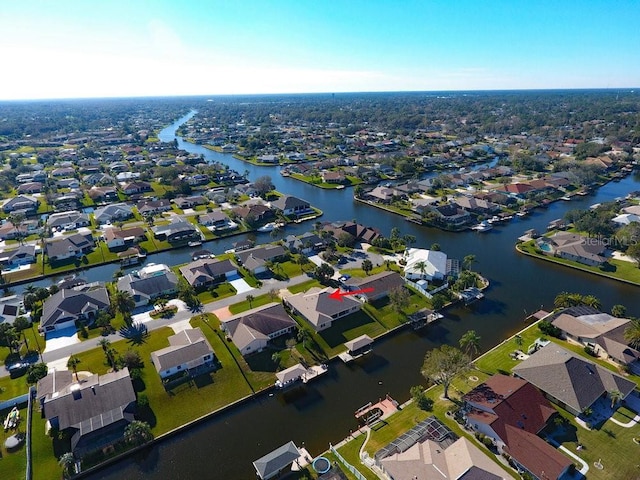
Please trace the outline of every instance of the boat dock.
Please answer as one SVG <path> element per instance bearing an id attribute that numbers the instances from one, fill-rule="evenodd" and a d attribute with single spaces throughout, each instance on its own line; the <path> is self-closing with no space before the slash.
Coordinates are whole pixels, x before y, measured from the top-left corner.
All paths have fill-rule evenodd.
<path id="1" fill-rule="evenodd" d="M 297 364 L 293 366 L 281 371 L 276 374 L 277 379 L 275 383 L 276 388 L 283 389 L 292 385 L 300 381 L 305 384 L 311 380 L 327 372 L 329 367 L 325 364 L 305 368 L 302 364 Z"/>
<path id="2" fill-rule="evenodd" d="M 408 316 L 409 323 L 415 331 L 426 326 L 443 318 L 443 315 L 435 311 L 428 309 L 423 309 Z"/>
<path id="3" fill-rule="evenodd" d="M 371 345 L 373 344 L 373 340 L 369 336 L 365 334 L 358 337 L 343 344 L 347 347 L 347 351 L 339 354 L 340 359 L 342 359 L 344 363 L 348 363 L 354 360 L 363 356 L 372 351 Z"/>
<path id="4" fill-rule="evenodd" d="M 387 394 L 384 399 L 379 399 L 377 403 L 374 404 L 370 402 L 356 410 L 355 417 L 361 425 L 371 425 L 389 416 L 398 411 L 398 402 L 396 401 Z"/>

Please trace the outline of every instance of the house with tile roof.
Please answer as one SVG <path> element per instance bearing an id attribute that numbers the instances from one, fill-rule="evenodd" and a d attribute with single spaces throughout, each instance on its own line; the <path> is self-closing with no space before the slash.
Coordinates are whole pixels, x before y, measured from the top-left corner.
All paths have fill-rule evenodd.
<path id="1" fill-rule="evenodd" d="M 287 313 L 281 303 L 276 303 L 260 307 L 230 318 L 221 321 L 221 329 L 227 333 L 240 352 L 244 355 L 262 351 L 273 340 L 281 336 L 290 334 L 296 330 L 297 324 Z"/>
<path id="2" fill-rule="evenodd" d="M 310 289 L 306 292 L 302 292 L 285 298 L 284 303 L 296 314 L 301 316 L 318 332 L 330 328 L 335 321 L 357 312 L 361 309 L 362 303 L 348 296 L 343 297 L 341 302 L 329 297 L 333 289 L 327 288 L 323 289 L 315 287 Z"/>

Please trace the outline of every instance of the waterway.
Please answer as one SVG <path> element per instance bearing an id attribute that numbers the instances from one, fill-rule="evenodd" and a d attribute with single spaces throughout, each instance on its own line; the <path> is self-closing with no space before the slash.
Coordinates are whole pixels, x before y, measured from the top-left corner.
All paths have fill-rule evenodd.
<path id="1" fill-rule="evenodd" d="M 305 446 L 313 456 L 324 451 L 330 442 L 336 443 L 357 427 L 353 412 L 368 401 L 375 401 L 387 393 L 401 402 L 409 399 L 409 387 L 423 382 L 419 372 L 426 351 L 443 343 L 456 344 L 465 330 L 474 329 L 481 336 L 483 349 L 487 349 L 523 327 L 523 317 L 542 307 L 551 308 L 555 295 L 562 290 L 597 295 L 606 310 L 615 304 L 626 304 L 630 315 L 640 315 L 640 300 L 635 287 L 523 256 L 515 252 L 514 245 L 517 238 L 531 227 L 543 232 L 548 223 L 573 208 L 586 208 L 595 203 L 609 201 L 640 188 L 640 177 L 632 176 L 603 186 L 594 195 L 576 198 L 570 202 L 558 202 L 523 219 L 518 219 L 485 233 L 451 233 L 412 224 L 395 215 L 353 201 L 351 189 L 323 190 L 280 175 L 277 167 L 259 167 L 178 139 L 180 147 L 190 152 L 204 155 L 207 160 L 222 162 L 241 173 L 248 169 L 250 179 L 269 174 L 278 190 L 305 199 L 325 212 L 321 220 L 332 221 L 357 219 L 359 223 L 376 227 L 387 236 L 393 227 L 398 227 L 402 233 L 416 235 L 418 247 L 426 248 L 437 242 L 449 256 L 460 259 L 469 254 L 475 255 L 477 262 L 474 267 L 492 282 L 484 300 L 468 308 L 459 308 L 448 311 L 445 318 L 420 334 L 407 330 L 383 340 L 375 345 L 374 354 L 363 363 L 347 366 L 337 362 L 331 365 L 330 373 L 305 388 L 271 396 L 263 395 L 154 446 L 143 453 L 132 456 L 93 475 L 97 479 L 244 479 L 255 478 L 251 462 L 290 440 Z M 173 264 L 190 261 L 190 251 L 186 249 L 153 255 L 149 261 Z M 89 280 L 109 280 L 119 266 L 110 265 L 88 270 L 82 274 Z M 191 112 L 160 133 L 160 140 L 173 141 L 177 127 L 195 113 Z M 205 243 L 213 253 L 222 253 L 236 238 Z M 287 227 L 287 233 L 302 233 L 312 225 L 302 224 Z M 52 280 L 43 280 L 40 284 L 49 285 Z M 271 239 L 264 233 L 264 242 Z"/>

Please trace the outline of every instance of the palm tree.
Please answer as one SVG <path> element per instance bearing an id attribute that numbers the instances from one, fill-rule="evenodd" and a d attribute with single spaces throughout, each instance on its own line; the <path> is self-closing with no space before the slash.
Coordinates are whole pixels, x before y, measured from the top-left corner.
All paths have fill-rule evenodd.
<path id="1" fill-rule="evenodd" d="M 63 469 L 63 477 L 66 479 L 70 478 L 73 474 L 76 461 L 72 452 L 67 452 L 60 457 L 58 463 Z"/>
<path id="2" fill-rule="evenodd" d="M 111 300 L 111 304 L 114 311 L 120 312 L 126 319 L 135 307 L 135 301 L 130 293 L 125 291 L 118 290 L 112 295 Z"/>
<path id="3" fill-rule="evenodd" d="M 575 293 L 561 292 L 555 297 L 554 302 L 554 306 L 557 308 L 566 308 L 579 305 L 583 303 L 583 299 L 582 295 Z"/>
<path id="4" fill-rule="evenodd" d="M 168 302 L 169 301 L 165 298 L 163 297 L 159 297 L 155 300 L 154 304 L 160 311 L 164 310 Z"/>
<path id="5" fill-rule="evenodd" d="M 640 319 L 633 319 L 626 328 L 624 332 L 624 338 L 628 341 L 630 346 L 636 349 L 640 348 Z"/>
<path id="6" fill-rule="evenodd" d="M 609 396 L 611 400 L 611 408 L 613 409 L 617 403 L 621 401 L 623 397 L 622 393 L 618 390 L 617 389 L 609 391 Z"/>
<path id="7" fill-rule="evenodd" d="M 81 360 L 77 357 L 73 355 L 71 356 L 70 356 L 67 363 L 67 367 L 72 369 L 75 375 L 76 379 L 76 381 L 79 381 L 77 370 L 77 367 L 80 362 L 81 364 Z"/>
<path id="8" fill-rule="evenodd" d="M 302 342 L 303 348 L 307 349 L 306 348 L 306 343 L 310 336 L 309 332 L 305 329 L 301 327 L 298 331 L 297 336 L 297 341 Z"/>
<path id="9" fill-rule="evenodd" d="M 98 343 L 102 348 L 108 365 L 115 370 L 114 352 L 111 346 L 111 342 L 106 338 L 102 338 Z"/>
<path id="10" fill-rule="evenodd" d="M 582 303 L 597 310 L 601 310 L 602 306 L 601 302 L 598 298 L 593 295 L 586 295 L 581 298 L 581 303 Z"/>
<path id="11" fill-rule="evenodd" d="M 137 420 L 134 420 L 126 427 L 124 436 L 127 442 L 136 445 L 140 445 L 149 441 L 153 439 L 153 435 L 150 428 L 149 423 Z"/>
<path id="12" fill-rule="evenodd" d="M 475 255 L 470 254 L 465 256 L 462 263 L 463 267 L 463 269 L 468 270 L 470 270 L 473 263 L 475 263 L 476 259 Z"/>
<path id="13" fill-rule="evenodd" d="M 281 360 L 281 356 L 280 352 L 274 352 L 271 357 L 272 362 L 276 365 L 276 369 L 279 369 Z"/>
<path id="14" fill-rule="evenodd" d="M 627 310 L 625 306 L 620 304 L 615 304 L 611 309 L 611 315 L 618 318 L 624 318 L 626 315 Z"/>
<path id="15" fill-rule="evenodd" d="M 424 277 L 427 267 L 427 265 L 425 261 L 420 261 L 415 263 L 415 268 L 420 271 L 421 275 L 421 277 Z"/>
<path id="16" fill-rule="evenodd" d="M 255 299 L 256 298 L 252 295 L 250 294 L 246 296 L 246 299 L 249 303 L 250 308 L 252 308 L 252 303 Z"/>
<path id="17" fill-rule="evenodd" d="M 460 346 L 470 358 L 474 357 L 480 349 L 480 343 L 481 337 L 473 330 L 469 330 L 460 338 L 459 343 Z"/>
<path id="18" fill-rule="evenodd" d="M 362 261 L 361 267 L 362 269 L 368 276 L 371 271 L 372 271 L 373 267 L 371 260 L 367 259 L 366 259 Z"/>

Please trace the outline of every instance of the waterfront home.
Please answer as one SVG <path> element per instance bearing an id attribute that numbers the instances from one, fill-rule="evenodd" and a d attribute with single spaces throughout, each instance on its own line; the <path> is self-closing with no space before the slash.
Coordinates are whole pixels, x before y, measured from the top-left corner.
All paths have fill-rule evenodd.
<path id="1" fill-rule="evenodd" d="M 163 296 L 170 296 L 177 293 L 178 280 L 176 275 L 167 265 L 150 263 L 146 266 L 121 277 L 117 281 L 117 290 L 130 293 L 134 300 L 137 307 L 147 305 L 151 303 L 157 298 Z"/>
<path id="2" fill-rule="evenodd" d="M 378 238 L 380 237 L 380 232 L 376 229 L 353 222 L 344 222 L 346 223 L 328 224 L 323 227 L 323 230 L 329 232 L 333 232 L 333 238 L 338 239 L 342 233 L 346 233 L 354 237 L 356 241 L 364 242 L 370 244 Z"/>
<path id="3" fill-rule="evenodd" d="M 540 478 L 543 472 L 550 478 L 557 479 L 566 473 L 571 461 L 541 438 L 537 436 L 557 413 L 551 404 L 538 389 L 524 380 L 514 377 L 498 374 L 492 377 L 463 396 L 465 417 L 468 427 L 491 438 L 500 453 L 504 452 L 509 454 L 522 470 Z M 529 448 L 522 448 L 524 442 Z"/>
<path id="4" fill-rule="evenodd" d="M 615 216 L 611 221 L 619 226 L 628 225 L 633 222 L 640 223 L 640 216 L 636 214 L 625 213 Z"/>
<path id="5" fill-rule="evenodd" d="M 31 264 L 36 262 L 36 258 L 37 254 L 35 245 L 25 244 L 26 245 L 21 245 L 16 249 L 0 251 L 0 264 L 4 268 L 13 268 L 18 266 Z"/>
<path id="6" fill-rule="evenodd" d="M 67 229 L 65 230 L 77 229 L 81 227 L 85 227 L 90 225 L 89 215 L 77 211 L 65 211 L 67 212 L 51 213 L 45 222 L 48 228 L 60 230 Z"/>
<path id="7" fill-rule="evenodd" d="M 175 198 L 173 201 L 179 209 L 183 210 L 185 209 L 194 208 L 195 206 L 206 205 L 209 203 L 209 200 L 205 197 L 201 195 L 194 195 L 196 196 L 181 197 Z"/>
<path id="8" fill-rule="evenodd" d="M 324 240 L 314 233 L 307 232 L 297 237 L 293 235 L 288 235 L 283 241 L 286 248 L 293 253 L 301 253 L 306 255 L 311 254 L 315 251 L 323 250 L 325 244 Z"/>
<path id="9" fill-rule="evenodd" d="M 299 216 L 311 212 L 310 205 L 307 201 L 298 198 L 294 196 L 284 195 L 274 201 L 270 202 L 270 206 L 278 211 L 282 212 L 286 216 L 290 216 L 294 215 Z"/>
<path id="10" fill-rule="evenodd" d="M 39 200 L 35 197 L 24 195 L 19 195 L 4 201 L 2 208 L 4 213 L 13 213 L 11 212 L 20 213 L 31 214 L 36 212 L 38 208 L 39 204 Z"/>
<path id="11" fill-rule="evenodd" d="M 366 193 L 364 196 L 367 200 L 370 200 L 378 203 L 389 204 L 394 201 L 395 198 L 402 195 L 394 189 L 392 188 L 381 186 L 377 186 L 372 190 Z"/>
<path id="12" fill-rule="evenodd" d="M 194 377 L 198 375 L 209 371 L 216 366 L 217 360 L 213 350 L 200 328 L 188 328 L 168 338 L 170 346 L 164 348 L 151 353 L 151 360 L 156 370 L 162 379 L 165 380 L 175 375 L 187 375 Z"/>
<path id="13" fill-rule="evenodd" d="M 624 332 L 629 326 L 632 320 L 624 318 L 617 318 L 587 306 L 569 307 L 554 314 L 550 319 L 551 323 L 561 330 L 564 337 L 572 340 L 592 349 L 598 355 L 609 359 L 620 365 L 627 366 L 635 373 L 640 372 L 640 352 L 631 346 L 625 338 Z"/>
<path id="14" fill-rule="evenodd" d="M 52 372 L 38 382 L 38 393 L 42 408 L 42 414 L 47 420 L 47 427 L 66 433 L 71 443 L 71 452 L 77 457 L 81 457 L 87 453 L 107 447 L 123 440 L 125 428 L 134 418 L 136 397 L 127 367 L 118 371 L 100 375 L 95 374 L 74 383 L 72 375 Z"/>
<path id="15" fill-rule="evenodd" d="M 60 290 L 44 300 L 39 328 L 39 332 L 48 332 L 65 328 L 74 327 L 76 322 L 92 324 L 99 312 L 110 308 L 109 296 L 106 288 L 102 286 L 95 286 L 83 285 L 83 286 Z"/>
<path id="16" fill-rule="evenodd" d="M 357 312 L 361 309 L 362 303 L 348 296 L 343 297 L 341 302 L 330 298 L 330 288 L 321 289 L 317 287 L 313 287 L 306 292 L 301 292 L 297 294 L 286 297 L 283 301 L 294 313 L 301 316 L 318 332 L 325 330 L 331 327 L 335 321 Z"/>
<path id="17" fill-rule="evenodd" d="M 327 170 L 323 170 L 320 174 L 322 179 L 325 183 L 334 184 L 341 184 L 346 183 L 346 177 L 343 172 Z"/>
<path id="18" fill-rule="evenodd" d="M 292 463 L 297 462 L 301 455 L 300 451 L 292 441 L 282 446 L 253 462 L 254 467 L 258 476 L 262 480 L 268 480 L 278 475 L 283 470 L 291 465 Z"/>
<path id="19" fill-rule="evenodd" d="M 462 479 L 505 480 L 512 477 L 470 441 L 464 437 L 459 438 L 433 415 L 414 427 L 410 432 L 394 440 L 384 448 L 375 453 L 374 458 L 376 465 L 385 473 L 386 477 L 395 480 L 432 480 L 436 478 L 449 479 Z"/>
<path id="20" fill-rule="evenodd" d="M 445 253 L 441 251 L 413 248 L 406 251 L 404 257 L 405 262 L 404 271 L 405 278 L 412 280 L 419 280 L 421 279 L 429 281 L 438 280 L 443 280 L 450 273 L 450 264 Z"/>
<path id="21" fill-rule="evenodd" d="M 45 242 L 45 252 L 50 262 L 60 261 L 75 257 L 80 257 L 92 251 L 95 247 L 95 242 L 91 233 L 76 233 L 57 240 L 58 239 L 50 240 Z"/>
<path id="22" fill-rule="evenodd" d="M 275 212 L 269 206 L 258 204 L 253 204 L 248 206 L 246 205 L 233 208 L 232 212 L 234 216 L 239 218 L 243 221 L 260 223 L 275 218 Z"/>
<path id="23" fill-rule="evenodd" d="M 366 292 L 356 295 L 366 302 L 371 302 L 388 296 L 391 290 L 404 287 L 405 282 L 401 275 L 396 272 L 390 271 L 385 271 L 374 275 L 361 278 L 353 277 L 344 282 L 345 287 L 348 291 L 361 290 L 366 290 Z"/>
<path id="24" fill-rule="evenodd" d="M 181 241 L 192 240 L 194 239 L 201 240 L 201 233 L 196 226 L 187 221 L 179 219 L 173 219 L 173 221 L 166 225 L 161 225 L 152 227 L 153 235 L 160 240 L 165 240 L 171 243 Z"/>
<path id="25" fill-rule="evenodd" d="M 94 212 L 94 218 L 97 224 L 101 225 L 113 223 L 117 221 L 122 221 L 133 217 L 132 207 L 125 203 L 116 203 L 96 208 Z"/>
<path id="26" fill-rule="evenodd" d="M 223 260 L 209 259 L 200 259 L 179 268 L 180 272 L 188 283 L 195 288 L 199 288 L 216 284 L 227 280 L 238 275 L 236 266 L 228 259 Z"/>
<path id="27" fill-rule="evenodd" d="M 456 227 L 462 226 L 468 224 L 472 219 L 471 214 L 464 209 L 452 204 L 445 204 L 447 205 L 432 206 L 429 211 L 435 213 L 437 220 L 442 223 Z"/>
<path id="28" fill-rule="evenodd" d="M 595 238 L 588 238 L 581 235 L 568 232 L 557 232 L 549 237 L 545 237 L 537 240 L 537 244 L 543 252 L 591 266 L 599 266 L 606 262 L 605 256 L 607 249 L 606 245 L 602 240 Z"/>
<path id="29" fill-rule="evenodd" d="M 288 254 L 282 245 L 262 245 L 247 249 L 240 252 L 236 253 L 236 258 L 242 265 L 245 268 L 253 274 L 260 274 L 268 271 L 267 263 L 280 261 Z"/>
<path id="30" fill-rule="evenodd" d="M 241 353 L 245 355 L 261 351 L 268 346 L 271 341 L 281 336 L 290 334 L 296 330 L 297 323 L 291 319 L 281 304 L 277 303 L 258 308 L 221 321 L 221 329 L 226 332 Z"/>
<path id="31" fill-rule="evenodd" d="M 612 391 L 620 391 L 623 400 L 634 390 L 636 384 L 621 376 L 590 361 L 554 343 L 548 343 L 512 369 L 515 375 L 533 384 L 545 394 L 550 400 L 574 415 L 579 415 L 586 409 L 590 407 L 600 398 L 606 397 Z"/>
<path id="32" fill-rule="evenodd" d="M 500 211 L 500 206 L 484 199 L 471 196 L 463 196 L 456 197 L 454 201 L 459 207 L 477 215 L 492 215 Z"/>
<path id="33" fill-rule="evenodd" d="M 230 230 L 238 228 L 238 224 L 232 221 L 227 215 L 227 214 L 221 211 L 213 211 L 213 212 L 201 215 L 198 218 L 198 223 L 209 228 L 209 230 L 213 231 L 224 230 Z"/>
<path id="34" fill-rule="evenodd" d="M 144 229 L 140 227 L 133 227 L 129 228 L 120 229 L 114 228 L 107 228 L 104 233 L 103 237 L 105 242 L 110 250 L 134 244 L 146 240 L 146 233 Z"/>

